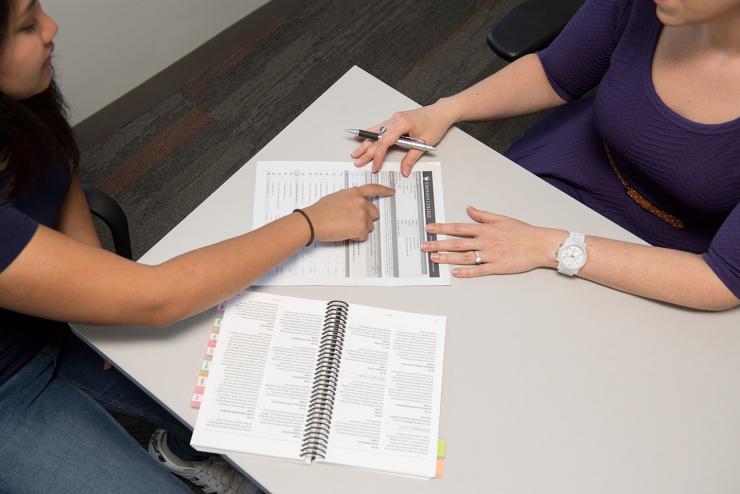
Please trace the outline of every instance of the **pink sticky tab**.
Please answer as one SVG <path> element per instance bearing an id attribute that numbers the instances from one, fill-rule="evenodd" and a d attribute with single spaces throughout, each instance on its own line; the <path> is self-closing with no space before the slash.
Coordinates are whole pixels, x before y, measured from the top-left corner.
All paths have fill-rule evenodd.
<path id="1" fill-rule="evenodd" d="M 204 392 L 204 387 L 202 386 L 197 386 L 194 391 L 198 395 L 202 395 Z"/>
<path id="2" fill-rule="evenodd" d="M 216 345 L 216 340 L 214 339 L 209 339 L 208 343 L 208 347 L 215 347 Z"/>
<path id="3" fill-rule="evenodd" d="M 438 459 L 436 463 L 436 468 L 435 479 L 441 479 L 444 473 L 444 459 Z"/>

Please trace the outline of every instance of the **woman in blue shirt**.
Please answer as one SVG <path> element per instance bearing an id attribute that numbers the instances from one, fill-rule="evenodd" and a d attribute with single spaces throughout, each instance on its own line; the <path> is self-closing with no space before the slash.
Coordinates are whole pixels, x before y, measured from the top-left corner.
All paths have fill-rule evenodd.
<path id="1" fill-rule="evenodd" d="M 36 0 L 0 0 L 0 435 L 0 492 L 191 492 L 158 463 L 213 492 L 254 492 L 257 488 L 218 458 L 196 453 L 188 446 L 189 432 L 116 370 L 103 370 L 100 359 L 68 330 L 64 321 L 102 325 L 165 326 L 206 309 L 240 291 L 312 240 L 326 241 L 366 238 L 379 214 L 367 197 L 392 195 L 392 190 L 375 184 L 330 194 L 311 206 L 241 236 L 193 251 L 156 266 L 140 265 L 101 249 L 81 185 L 73 170 L 80 157 L 54 81 L 51 60 L 57 27 Z M 140 416 L 168 429 L 169 435 L 159 430 L 150 443 L 151 458 L 105 411 Z"/>

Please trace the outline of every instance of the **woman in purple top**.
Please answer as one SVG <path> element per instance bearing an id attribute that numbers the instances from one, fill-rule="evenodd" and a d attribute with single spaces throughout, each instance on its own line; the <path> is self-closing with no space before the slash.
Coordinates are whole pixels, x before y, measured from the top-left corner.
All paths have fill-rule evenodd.
<path id="1" fill-rule="evenodd" d="M 104 325 L 166 325 L 210 307 L 241 290 L 312 240 L 365 239 L 379 213 L 367 197 L 392 194 L 393 190 L 376 184 L 340 191 L 257 230 L 183 255 L 153 267 L 138 264 L 101 249 L 83 190 L 74 172 L 79 154 L 53 78 L 51 59 L 57 27 L 36 0 L 0 0 L 0 438 L 0 492 L 27 492 L 188 493 L 192 490 L 170 474 L 169 470 L 213 492 L 254 493 L 258 488 L 220 458 L 195 452 L 188 444 L 190 433 L 182 424 L 115 369 L 105 370 L 99 357 L 67 329 L 66 321 Z M 141 417 L 163 428 L 153 434 L 148 453 L 106 412 Z"/>
<path id="2" fill-rule="evenodd" d="M 452 270 L 459 277 L 521 272 L 540 267 L 551 267 L 630 293 L 698 309 L 727 310 L 740 304 L 740 92 L 740 0 L 588 0 L 552 45 L 543 51 L 522 58 L 465 91 L 424 108 L 396 114 L 372 130 L 386 129 L 381 140 L 364 142 L 352 155 L 359 167 L 373 161 L 373 170 L 379 169 L 390 144 L 404 133 L 436 144 L 454 122 L 504 118 L 564 105 L 542 120 L 508 151 L 508 157 L 653 245 L 645 246 L 592 236 L 571 235 L 561 230 L 535 227 L 507 217 L 470 208 L 467 213 L 477 224 L 430 224 L 429 232 L 459 236 L 464 239 L 427 242 L 423 246 L 435 262 L 473 266 Z M 422 153 L 412 150 L 403 158 L 402 169 L 407 173 Z M 585 96 L 594 87 L 595 96 Z"/>

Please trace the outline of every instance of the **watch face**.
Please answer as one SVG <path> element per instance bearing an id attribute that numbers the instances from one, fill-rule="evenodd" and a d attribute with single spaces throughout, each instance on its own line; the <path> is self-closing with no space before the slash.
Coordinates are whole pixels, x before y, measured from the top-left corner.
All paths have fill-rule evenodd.
<path id="1" fill-rule="evenodd" d="M 585 257 L 583 249 L 581 247 L 574 245 L 570 245 L 565 248 L 562 252 L 561 257 L 561 261 L 564 266 L 568 269 L 577 269 L 581 267 L 585 264 Z"/>

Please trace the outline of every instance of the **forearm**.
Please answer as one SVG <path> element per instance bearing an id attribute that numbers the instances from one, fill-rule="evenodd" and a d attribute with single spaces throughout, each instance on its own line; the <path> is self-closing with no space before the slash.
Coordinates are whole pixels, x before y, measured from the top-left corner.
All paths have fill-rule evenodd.
<path id="1" fill-rule="evenodd" d="M 119 257 L 105 250 L 84 244 L 54 230 L 41 226 L 27 246 L 10 266 L 0 273 L 0 307 L 43 318 L 87 324 L 122 326 L 165 326 L 204 310 L 242 290 L 297 250 L 308 241 L 310 235 L 307 221 L 297 214 L 292 214 L 246 234 L 189 252 L 155 266 L 148 266 Z"/>
<path id="2" fill-rule="evenodd" d="M 527 114 L 559 106 L 565 103 L 551 87 L 537 54 L 531 54 L 517 60 L 485 79 L 456 95 L 442 99 L 436 103 L 449 117 L 451 122 L 493 120 Z"/>
<path id="3" fill-rule="evenodd" d="M 287 216 L 247 234 L 183 254 L 153 268 L 152 279 L 158 280 L 157 287 L 152 294 L 155 303 L 151 308 L 153 315 L 149 318 L 157 325 L 165 325 L 199 312 L 216 304 L 248 286 L 305 245 L 310 237 L 310 230 L 304 217 L 296 213 Z"/>
<path id="4" fill-rule="evenodd" d="M 641 245 L 593 236 L 587 236 L 588 260 L 577 276 L 615 289 L 648 298 L 701 310 L 719 311 L 736 307 L 740 302 L 716 275 L 700 255 L 678 250 Z M 556 268 L 554 253 L 567 235 L 562 231 L 548 230 L 547 252 L 551 250 L 543 263 L 546 267 Z"/>
<path id="5" fill-rule="evenodd" d="M 43 318 L 89 324 L 122 326 L 166 325 L 204 310 L 242 290 L 301 248 L 311 237 L 310 223 L 300 213 L 293 213 L 246 234 L 186 253 L 156 266 L 145 265 L 122 258 L 102 249 L 93 247 L 41 224 L 31 239 L 11 264 L 0 273 L 0 307 Z M 332 193 L 304 209 L 314 228 L 314 238 L 319 241 L 333 242 L 348 239 L 365 240 L 379 214 L 378 209 L 367 199 L 393 195 L 393 190 L 377 184 L 369 184 Z"/>

